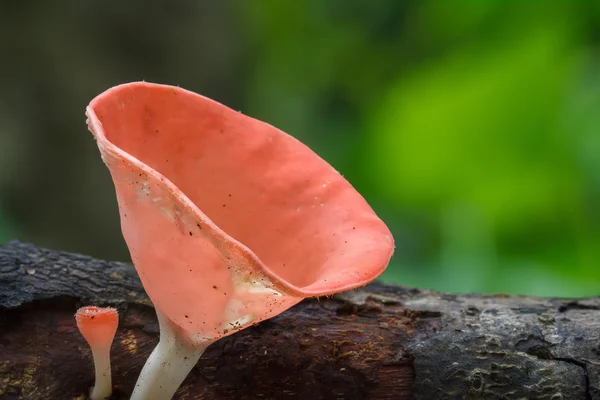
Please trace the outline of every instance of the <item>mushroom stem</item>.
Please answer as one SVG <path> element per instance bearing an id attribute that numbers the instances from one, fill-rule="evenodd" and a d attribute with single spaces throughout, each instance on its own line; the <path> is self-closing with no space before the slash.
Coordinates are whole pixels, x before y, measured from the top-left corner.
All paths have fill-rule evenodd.
<path id="1" fill-rule="evenodd" d="M 109 398 L 112 393 L 111 368 L 110 359 L 110 347 L 100 347 L 92 350 L 95 368 L 95 385 L 90 391 L 90 399 L 95 400 L 103 400 Z"/>
<path id="2" fill-rule="evenodd" d="M 139 376 L 130 400 L 170 400 L 210 343 L 210 342 L 195 345 L 191 344 L 183 332 L 175 326 L 157 310 L 160 330 L 160 341 L 150 355 Z"/>

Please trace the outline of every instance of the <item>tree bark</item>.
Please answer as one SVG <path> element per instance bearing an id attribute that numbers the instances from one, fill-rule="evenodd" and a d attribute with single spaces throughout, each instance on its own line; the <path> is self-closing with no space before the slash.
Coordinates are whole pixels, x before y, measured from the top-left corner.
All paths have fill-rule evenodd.
<path id="1" fill-rule="evenodd" d="M 573 300 L 483 295 L 456 295 L 375 283 L 362 289 L 327 298 L 305 301 L 277 317 L 222 339 L 209 347 L 177 393 L 178 399 L 486 399 L 600 399 L 600 299 L 594 298 Z M 158 341 L 158 327 L 153 309 L 132 266 L 124 263 L 103 261 L 80 255 L 43 249 L 13 240 L 0 248 L 0 399 L 84 399 L 94 379 L 90 350 L 76 328 L 73 316 L 77 308 L 84 305 L 112 305 L 120 310 L 120 324 L 112 350 L 114 399 L 128 399 L 145 359 Z"/>

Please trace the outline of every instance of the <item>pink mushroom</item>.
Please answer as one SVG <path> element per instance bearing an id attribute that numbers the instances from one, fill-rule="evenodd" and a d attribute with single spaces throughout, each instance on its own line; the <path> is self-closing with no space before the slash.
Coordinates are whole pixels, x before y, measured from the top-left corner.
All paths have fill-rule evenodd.
<path id="1" fill-rule="evenodd" d="M 112 383 L 110 357 L 110 349 L 116 333 L 118 325 L 118 314 L 116 309 L 112 308 L 103 308 L 92 306 L 79 308 L 75 315 L 76 322 L 80 332 L 91 348 L 95 367 L 95 385 L 90 391 L 90 400 L 103 400 L 109 398 L 112 393 Z"/>
<path id="2" fill-rule="evenodd" d="M 87 109 L 88 123 L 115 184 L 123 235 L 144 287 L 155 306 L 161 330 L 159 343 L 141 372 L 132 399 L 170 399 L 207 346 L 222 337 L 277 315 L 305 298 L 332 294 L 363 286 L 378 277 L 386 267 L 394 250 L 393 236 L 360 194 L 331 166 L 298 140 L 267 124 L 244 115 L 205 97 L 177 87 L 139 82 L 112 87 L 94 99 Z"/>

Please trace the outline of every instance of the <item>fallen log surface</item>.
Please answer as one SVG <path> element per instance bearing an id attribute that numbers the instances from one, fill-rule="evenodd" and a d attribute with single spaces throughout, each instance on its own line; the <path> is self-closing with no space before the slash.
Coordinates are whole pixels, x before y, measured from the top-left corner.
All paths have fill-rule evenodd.
<path id="1" fill-rule="evenodd" d="M 306 300 L 277 317 L 223 339 L 209 347 L 175 396 L 179 399 L 464 399 L 600 399 L 600 299 L 547 299 L 528 297 L 448 294 L 376 283 L 365 288 L 324 299 Z M 76 329 L 73 314 L 82 305 L 110 305 L 119 308 L 121 322 L 112 351 L 114 399 L 127 399 L 145 360 L 158 340 L 158 327 L 153 309 L 132 266 L 126 263 L 101 261 L 87 256 L 45 249 L 13 240 L 0 248 L 0 399 L 83 399 L 93 381 L 92 359 L 87 345 Z"/>

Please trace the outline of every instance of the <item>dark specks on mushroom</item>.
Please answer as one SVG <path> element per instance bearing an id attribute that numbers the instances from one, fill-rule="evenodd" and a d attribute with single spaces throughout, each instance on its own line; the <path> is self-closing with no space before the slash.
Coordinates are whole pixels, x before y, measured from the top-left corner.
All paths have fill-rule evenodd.
<path id="1" fill-rule="evenodd" d="M 192 236 L 193 236 L 193 234 L 190 230 L 189 232 L 189 235 Z"/>
<path id="2" fill-rule="evenodd" d="M 212 289 L 217 289 L 217 286 L 215 285 L 211 286 L 214 288 Z"/>

